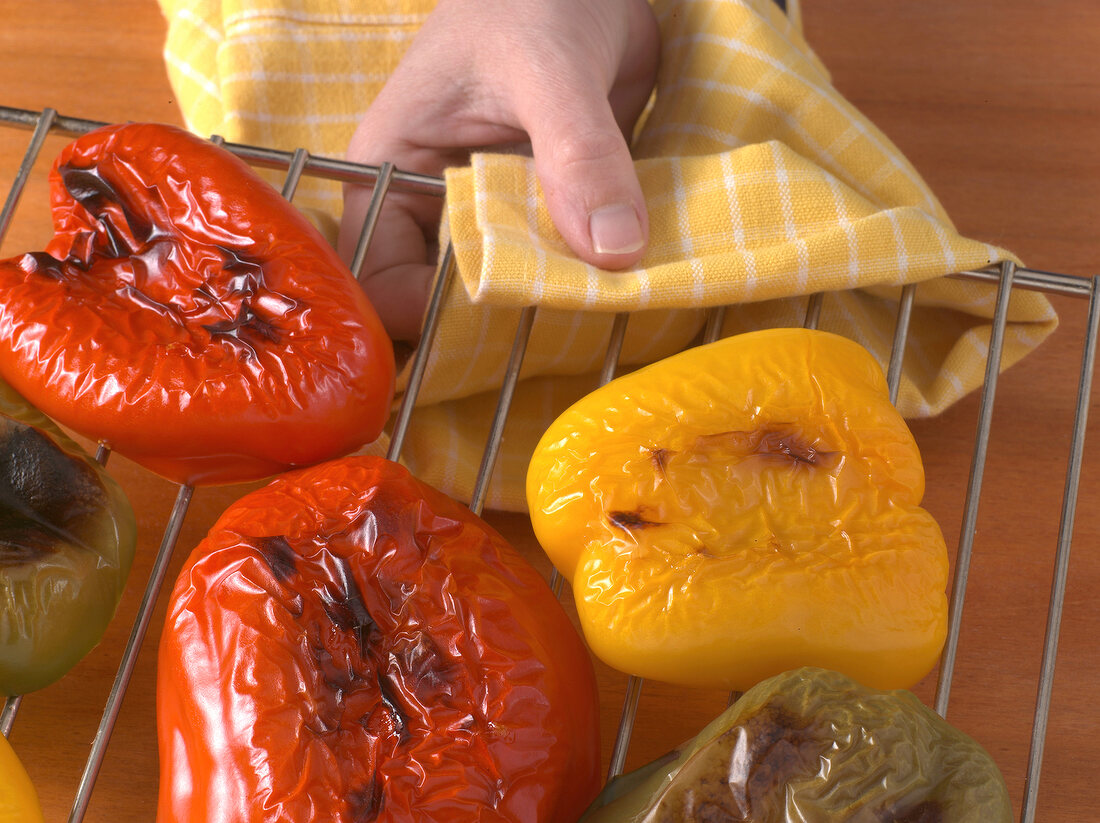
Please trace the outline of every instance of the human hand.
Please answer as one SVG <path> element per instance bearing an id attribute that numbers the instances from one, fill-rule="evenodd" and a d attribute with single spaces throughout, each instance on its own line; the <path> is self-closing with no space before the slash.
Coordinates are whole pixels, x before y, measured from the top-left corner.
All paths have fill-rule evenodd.
<path id="1" fill-rule="evenodd" d="M 659 31 L 647 0 L 441 0 L 358 126 L 347 151 L 349 160 L 378 165 L 389 160 L 400 170 L 440 175 L 446 167 L 466 164 L 471 150 L 530 151 L 551 217 L 566 243 L 580 259 L 605 269 L 622 269 L 639 261 L 648 241 L 648 217 L 628 147 L 628 138 L 654 87 L 659 51 Z M 436 240 L 442 205 L 438 198 L 391 191 L 388 195 L 360 276 L 364 287 L 394 340 L 416 341 L 435 268 Z M 351 260 L 372 189 L 348 185 L 339 242 L 342 257 Z"/>

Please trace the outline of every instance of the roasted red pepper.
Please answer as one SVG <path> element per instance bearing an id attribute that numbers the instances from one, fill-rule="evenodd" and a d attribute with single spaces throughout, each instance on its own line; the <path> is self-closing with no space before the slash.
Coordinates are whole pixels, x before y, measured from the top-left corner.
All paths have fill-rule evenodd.
<path id="1" fill-rule="evenodd" d="M 161 772 L 158 823 L 327 820 L 337 823 L 498 821 L 571 823 L 599 791 L 598 701 L 591 659 L 564 611 L 539 574 L 494 531 L 469 510 L 412 477 L 403 467 L 379 458 L 352 457 L 285 475 L 231 505 L 186 562 L 172 593 L 159 653 L 157 703 Z"/>
<path id="2" fill-rule="evenodd" d="M 173 480 L 193 484 L 245 481 L 345 454 L 376 438 L 388 415 L 394 380 L 393 348 L 374 311 L 344 264 L 310 223 L 242 161 L 225 150 L 178 129 L 149 123 L 100 128 L 64 148 L 49 175 L 55 235 L 45 250 L 0 262 L 0 374 L 33 403 L 54 419 Z"/>

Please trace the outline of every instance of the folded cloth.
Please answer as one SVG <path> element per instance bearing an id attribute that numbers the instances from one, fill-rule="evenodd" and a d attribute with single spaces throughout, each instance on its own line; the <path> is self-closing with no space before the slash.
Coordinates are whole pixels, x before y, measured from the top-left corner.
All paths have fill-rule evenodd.
<path id="1" fill-rule="evenodd" d="M 960 236 L 930 189 L 894 145 L 832 86 L 828 73 L 803 38 L 796 15 L 786 15 L 770 0 L 653 0 L 662 35 L 661 65 L 654 97 L 632 145 L 650 216 L 652 242 L 644 259 L 631 271 L 608 274 L 571 256 L 548 216 L 530 158 L 476 153 L 468 166 L 447 171 L 443 236 L 454 245 L 461 286 L 448 295 L 402 458 L 419 477 L 461 499 L 470 499 L 520 314 L 525 305 L 538 308 L 486 506 L 523 510 L 523 479 L 533 446 L 552 418 L 596 384 L 616 312 L 631 311 L 620 362 L 625 368 L 665 357 L 697 340 L 710 306 L 728 305 L 722 333 L 802 324 L 809 294 L 825 292 L 818 326 L 858 340 L 884 364 L 889 360 L 901 286 L 919 282 L 897 404 L 906 417 L 935 415 L 982 384 L 995 295 L 993 286 L 944 276 L 1016 258 L 1004 249 Z M 169 24 L 164 58 L 188 126 L 199 134 L 219 134 L 228 140 L 341 157 L 362 113 L 397 63 L 434 2 L 424 0 L 160 0 Z M 1011 300 L 1002 364 L 1007 369 L 1056 328 L 1056 314 L 1042 295 L 1016 291 Z M 307 177 L 294 199 L 331 232 L 339 221 L 340 185 Z"/>

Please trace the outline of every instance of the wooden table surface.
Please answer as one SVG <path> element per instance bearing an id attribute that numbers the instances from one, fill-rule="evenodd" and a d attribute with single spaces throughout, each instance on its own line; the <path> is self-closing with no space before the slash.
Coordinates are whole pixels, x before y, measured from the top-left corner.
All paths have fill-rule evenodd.
<path id="1" fill-rule="evenodd" d="M 807 35 L 844 93 L 900 146 L 928 180 L 963 233 L 1012 248 L 1032 267 L 1090 277 L 1097 269 L 1100 204 L 1100 56 L 1100 5 L 1084 0 L 1037 3 L 1026 0 L 890 3 L 879 0 L 804 0 Z M 1004 374 L 999 382 L 949 719 L 985 744 L 1005 775 L 1017 811 L 1022 801 L 1083 338 L 1086 303 L 1080 298 L 1057 297 L 1062 326 L 1036 353 Z M 153 0 L 57 0 L 41 3 L 7 1 L 0 36 L 0 105 L 32 109 L 51 107 L 66 115 L 104 121 L 143 120 L 182 122 L 159 56 L 165 25 Z M 1096 605 L 1100 582 L 1100 509 L 1091 503 L 1100 492 L 1096 453 L 1100 434 L 1093 423 L 1088 435 L 1038 807 L 1040 821 L 1094 821 L 1093 781 L 1100 758 L 1100 612 Z M 140 555 L 119 613 L 103 643 L 60 683 L 25 698 L 10 737 L 38 787 L 48 822 L 65 819 L 176 491 L 115 455 L 110 466 L 130 494 L 140 518 Z M 156 806 L 157 764 L 154 725 L 154 650 L 165 603 L 158 605 L 85 820 L 118 823 L 153 820 Z M 912 421 L 929 473 L 926 505 L 939 520 L 951 546 L 960 534 L 979 405 L 972 395 L 935 420 Z M 637 765 L 689 737 L 724 704 L 724 694 L 684 693 L 647 684 L 628 765 Z M 4 257 L 38 247 L 49 230 L 42 171 L 64 141 L 51 137 L 2 248 Z M 196 491 L 169 573 L 170 577 L 219 511 L 242 491 L 231 488 Z M 0 127 L 0 187 L 7 191 L 29 138 L 29 131 Z M 618 721 L 625 678 L 601 668 L 606 756 Z M 488 515 L 545 570 L 520 515 Z M 926 701 L 935 693 L 934 673 L 915 690 Z"/>

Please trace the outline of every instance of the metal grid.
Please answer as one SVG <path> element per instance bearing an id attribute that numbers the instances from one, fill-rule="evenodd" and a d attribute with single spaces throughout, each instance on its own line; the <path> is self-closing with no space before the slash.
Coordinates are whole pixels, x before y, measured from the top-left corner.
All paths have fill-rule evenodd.
<path id="1" fill-rule="evenodd" d="M 1019 267 L 1009 262 L 995 267 L 956 273 L 950 277 L 997 284 L 997 295 L 949 605 L 948 634 L 940 665 L 933 709 L 946 716 L 955 666 L 1010 297 L 1014 288 L 1087 299 L 1087 317 L 1069 459 L 1066 474 L 1042 659 L 1033 721 L 1021 823 L 1033 823 L 1035 816 L 1069 564 L 1100 318 L 1100 277 L 1086 278 Z M 385 197 L 390 190 L 443 197 L 444 185 L 440 178 L 401 171 L 388 164 L 372 166 L 313 156 L 301 148 L 291 153 L 250 145 L 227 143 L 216 135 L 210 138 L 254 166 L 286 172 L 281 194 L 291 201 L 302 174 L 373 186 L 373 193 L 352 263 L 352 271 L 360 270 Z M 171 558 L 192 496 L 193 488 L 181 484 L 158 551 L 73 802 L 68 823 L 79 823 L 84 817 Z M 59 115 L 54 109 L 31 111 L 0 106 L 0 125 L 33 131 L 28 147 L 0 214 L 0 241 L 6 234 L 23 190 L 49 133 L 75 137 L 107 124 Z M 434 340 L 445 296 L 452 285 L 455 266 L 452 248 L 445 249 L 427 311 L 422 339 L 409 364 L 408 386 L 395 418 L 387 458 L 399 459 Z M 469 506 L 474 513 L 481 514 L 537 309 L 529 306 L 521 312 L 505 376 Z M 631 675 L 628 680 L 607 779 L 623 772 L 644 681 Z M 887 376 L 891 402 L 896 401 L 916 286 L 911 284 L 902 290 Z M 600 378 L 601 385 L 614 377 L 630 314 L 621 312 L 615 319 Z M 22 697 L 11 697 L 0 711 L 0 733 L 8 736 L 14 724 Z M 717 340 L 723 324 L 724 308 L 709 309 L 702 342 Z M 824 294 L 809 296 L 803 325 L 816 329 Z M 555 570 L 549 583 L 560 596 L 563 580 Z M 105 465 L 110 450 L 100 446 L 95 459 Z"/>

